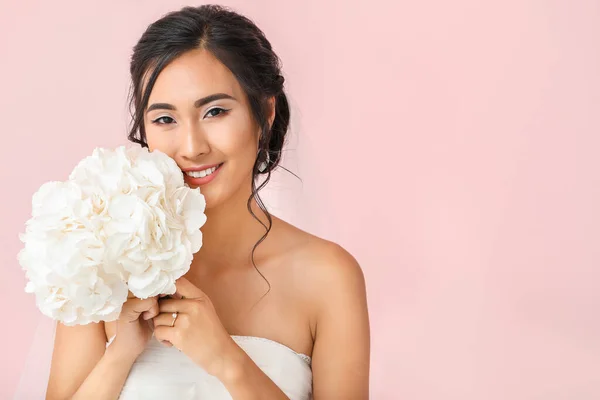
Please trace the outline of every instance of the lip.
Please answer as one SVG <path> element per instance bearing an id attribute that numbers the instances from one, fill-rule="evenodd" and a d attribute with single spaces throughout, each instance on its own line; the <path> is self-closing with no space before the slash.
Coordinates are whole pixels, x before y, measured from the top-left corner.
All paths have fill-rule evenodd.
<path id="1" fill-rule="evenodd" d="M 219 164 L 214 164 L 211 166 L 203 166 L 199 168 L 188 168 L 183 170 L 184 181 L 190 186 L 200 186 L 205 185 L 214 180 L 220 171 L 221 168 L 224 163 Z M 205 177 L 195 178 L 188 175 L 184 172 L 191 171 L 199 171 L 207 169 L 214 166 L 218 167 L 213 173 Z"/>
<path id="2" fill-rule="evenodd" d="M 203 165 L 198 167 L 188 168 L 182 169 L 183 172 L 196 171 L 200 171 L 204 170 L 217 166 L 221 165 L 223 163 L 216 163 L 218 164 L 207 165 Z"/>

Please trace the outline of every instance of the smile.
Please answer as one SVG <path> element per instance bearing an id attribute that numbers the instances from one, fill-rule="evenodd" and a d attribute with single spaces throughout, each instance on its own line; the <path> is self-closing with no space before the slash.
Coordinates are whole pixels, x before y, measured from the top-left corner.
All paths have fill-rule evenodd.
<path id="1" fill-rule="evenodd" d="M 199 186 L 204 185 L 212 181 L 218 174 L 223 164 L 223 163 L 203 170 L 197 171 L 184 171 L 184 180 L 191 186 Z"/>
<path id="2" fill-rule="evenodd" d="M 188 175 L 189 176 L 195 178 L 200 178 L 211 175 L 213 173 L 214 173 L 218 166 L 214 167 L 200 171 L 189 171 L 184 173 Z"/>

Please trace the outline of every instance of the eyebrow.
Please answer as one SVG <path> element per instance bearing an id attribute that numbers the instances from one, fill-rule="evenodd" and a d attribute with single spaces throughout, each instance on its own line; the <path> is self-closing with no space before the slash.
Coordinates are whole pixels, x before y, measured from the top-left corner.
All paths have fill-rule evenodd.
<path id="1" fill-rule="evenodd" d="M 225 93 L 216 93 L 199 99 L 194 102 L 194 107 L 199 108 L 207 104 L 217 100 L 223 99 L 227 99 L 236 100 L 233 96 Z M 149 106 L 146 112 L 147 113 L 153 110 L 158 109 L 176 110 L 176 107 L 174 105 L 167 103 L 154 103 Z"/>

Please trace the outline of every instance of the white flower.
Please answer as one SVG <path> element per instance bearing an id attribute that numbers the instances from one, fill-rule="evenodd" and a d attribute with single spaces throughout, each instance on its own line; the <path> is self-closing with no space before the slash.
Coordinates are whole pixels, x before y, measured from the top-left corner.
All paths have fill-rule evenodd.
<path id="1" fill-rule="evenodd" d="M 175 281 L 189 270 L 193 255 L 202 247 L 202 234 L 200 229 L 206 221 L 204 197 L 199 190 L 185 186 L 182 173 L 174 160 L 159 151 L 149 152 L 146 148 L 122 146 L 114 150 L 96 148 L 92 155 L 81 160 L 65 182 L 49 182 L 41 186 L 32 198 L 32 218 L 26 222 L 26 233 L 19 236 L 26 246 L 17 255 L 29 281 L 25 291 L 36 294 L 36 303 L 43 313 L 68 325 L 113 320 L 117 318 L 130 290 L 136 297 L 142 298 L 175 293 Z"/>

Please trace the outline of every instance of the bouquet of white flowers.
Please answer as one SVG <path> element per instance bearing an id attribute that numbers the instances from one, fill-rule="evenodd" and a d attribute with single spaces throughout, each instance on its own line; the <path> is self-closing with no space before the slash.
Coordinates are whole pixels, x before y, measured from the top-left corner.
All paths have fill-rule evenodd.
<path id="1" fill-rule="evenodd" d="M 44 183 L 32 197 L 32 217 L 26 222 L 26 232 L 19 237 L 26 246 L 17 254 L 20 265 L 25 270 L 28 281 L 24 291 L 36 294 L 36 304 L 43 314 L 68 325 L 86 324 L 91 322 L 116 321 L 130 290 L 136 297 L 142 298 L 175 293 L 175 281 L 189 270 L 193 255 L 202 247 L 202 234 L 200 229 L 206 221 L 204 197 L 198 188 L 193 189 L 184 184 L 182 172 L 172 158 L 156 150 L 151 152 L 141 146 L 129 147 L 122 146 L 113 150 L 97 148 L 77 165 L 64 183 L 55 181 Z"/>

